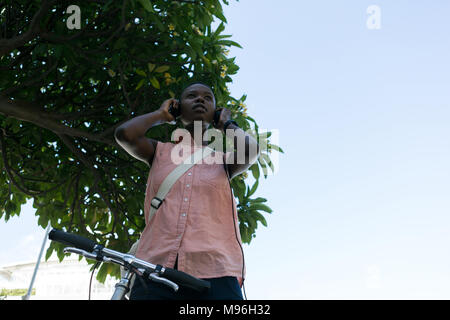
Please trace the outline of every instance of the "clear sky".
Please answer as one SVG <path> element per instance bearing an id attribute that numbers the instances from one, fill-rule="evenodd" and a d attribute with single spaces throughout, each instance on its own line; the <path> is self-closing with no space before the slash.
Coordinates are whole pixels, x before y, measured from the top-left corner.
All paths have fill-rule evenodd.
<path id="1" fill-rule="evenodd" d="M 224 7 L 228 23 L 225 32 L 244 47 L 232 48 L 229 56 L 235 56 L 240 69 L 229 89 L 234 97 L 247 94 L 248 113 L 258 121 L 261 128 L 279 131 L 279 144 L 286 153 L 280 156 L 277 173 L 262 181 L 256 195 L 267 198 L 274 212 L 267 216 L 268 229 L 260 225 L 250 246 L 244 246 L 247 271 L 245 286 L 248 299 L 450 299 L 450 125 L 450 43 L 448 39 L 450 31 L 450 2 L 445 0 L 385 1 L 268 1 L 230 0 L 230 7 Z M 0 265 L 17 261 L 37 258 L 44 230 L 37 226 L 31 206 L 19 218 L 15 217 L 6 224 L 0 221 Z M 380 8 L 380 29 L 369 29 L 366 22 L 370 15 L 366 11 L 371 4 Z"/>

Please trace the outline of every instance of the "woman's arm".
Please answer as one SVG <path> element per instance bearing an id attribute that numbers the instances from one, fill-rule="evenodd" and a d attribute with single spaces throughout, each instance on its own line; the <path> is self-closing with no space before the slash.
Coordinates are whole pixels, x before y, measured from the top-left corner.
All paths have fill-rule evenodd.
<path id="1" fill-rule="evenodd" d="M 225 133 L 228 137 L 233 138 L 234 151 L 230 157 L 227 160 L 226 164 L 230 175 L 230 179 L 246 171 L 257 159 L 259 155 L 259 146 L 256 139 L 233 123 L 231 123 L 226 127 Z M 224 108 L 220 115 L 220 116 L 217 128 L 223 131 L 224 129 L 224 124 L 231 118 L 231 114 L 230 110 Z"/>
<path id="2" fill-rule="evenodd" d="M 146 137 L 145 134 L 151 127 L 167 122 L 173 121 L 174 119 L 172 115 L 168 112 L 170 104 L 173 102 L 176 109 L 178 107 L 178 103 L 176 99 L 169 99 L 164 101 L 160 108 L 156 111 L 133 118 L 116 128 L 114 135 L 118 144 L 133 157 L 146 163 L 151 166 L 156 148 L 157 141 Z"/>

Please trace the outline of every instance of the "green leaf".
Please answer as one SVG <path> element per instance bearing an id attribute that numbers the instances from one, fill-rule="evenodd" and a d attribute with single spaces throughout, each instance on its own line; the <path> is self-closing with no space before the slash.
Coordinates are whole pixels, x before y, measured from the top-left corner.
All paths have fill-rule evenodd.
<path id="1" fill-rule="evenodd" d="M 256 190 L 258 186 L 258 180 L 256 180 L 249 192 L 248 192 L 246 196 L 249 197 L 254 194 L 254 193 Z"/>
<path id="2" fill-rule="evenodd" d="M 108 271 L 112 271 L 110 265 L 111 264 L 103 263 L 102 263 L 98 271 L 96 278 L 99 282 L 104 283 L 108 274 Z"/>
<path id="3" fill-rule="evenodd" d="M 260 197 L 256 197 L 258 198 L 248 200 L 253 203 L 262 203 L 267 201 L 267 199 Z"/>
<path id="4" fill-rule="evenodd" d="M 162 73 L 170 69 L 170 67 L 168 66 L 160 66 L 156 68 L 155 71 L 155 72 Z"/>
<path id="5" fill-rule="evenodd" d="M 47 227 L 49 220 L 48 216 L 45 214 L 41 213 L 39 216 L 38 221 L 38 225 L 39 225 L 45 228 L 46 227 Z"/>
<path id="6" fill-rule="evenodd" d="M 60 244 L 56 246 L 56 252 L 58 259 L 60 262 L 63 261 L 65 255 L 63 249 L 64 251 L 64 247 Z"/>
<path id="7" fill-rule="evenodd" d="M 167 29 L 167 27 L 162 23 L 158 17 L 155 17 L 152 21 L 158 28 L 160 31 L 165 32 Z"/>
<path id="8" fill-rule="evenodd" d="M 246 189 L 244 181 L 236 177 L 232 181 L 232 185 L 234 185 L 239 193 L 240 194 L 244 194 Z"/>
<path id="9" fill-rule="evenodd" d="M 272 209 L 266 205 L 261 203 L 255 203 L 257 204 L 252 204 L 251 207 L 252 210 L 260 210 L 270 213 L 272 213 Z"/>
<path id="10" fill-rule="evenodd" d="M 14 201 L 7 201 L 5 207 L 5 220 L 8 221 L 10 217 L 12 217 L 20 212 L 20 209 Z"/>
<path id="11" fill-rule="evenodd" d="M 201 56 L 203 55 L 202 44 L 200 40 L 197 39 L 199 38 L 193 38 L 189 43 L 190 45 L 196 53 L 197 56 Z"/>
<path id="12" fill-rule="evenodd" d="M 260 175 L 260 170 L 258 164 L 255 162 L 249 169 L 251 170 L 253 177 L 257 180 L 259 179 Z"/>
<path id="13" fill-rule="evenodd" d="M 268 150 L 273 149 L 281 153 L 285 153 L 284 152 L 281 147 L 278 146 L 274 144 L 268 144 Z"/>
<path id="14" fill-rule="evenodd" d="M 147 80 L 145 79 L 141 79 L 135 89 L 135 90 L 139 90 L 145 82 Z"/>
<path id="15" fill-rule="evenodd" d="M 243 47 L 238 43 L 234 41 L 230 40 L 220 40 L 216 42 L 219 43 L 217 44 L 228 46 L 233 46 L 241 48 Z"/>
<path id="16" fill-rule="evenodd" d="M 153 77 L 149 79 L 151 80 L 150 81 L 153 87 L 157 89 L 160 89 L 160 84 L 158 80 L 154 77 Z"/>
<path id="17" fill-rule="evenodd" d="M 192 46 L 188 45 L 187 44 L 185 48 L 184 48 L 186 52 L 191 58 L 195 60 L 197 58 L 197 54 L 195 50 L 194 50 Z"/>
<path id="18" fill-rule="evenodd" d="M 253 216 L 249 216 L 247 220 L 249 228 L 252 234 L 257 228 L 257 222 L 254 218 Z"/>
<path id="19" fill-rule="evenodd" d="M 150 0 L 138 0 L 139 3 L 143 6 L 146 11 L 150 12 L 154 12 L 154 10 L 152 4 Z"/>
<path id="20" fill-rule="evenodd" d="M 263 215 L 257 211 L 252 211 L 252 214 L 256 216 L 256 220 L 261 222 L 266 228 L 267 226 L 267 222 Z"/>
<path id="21" fill-rule="evenodd" d="M 260 156 L 257 160 L 261 167 L 264 177 L 267 178 L 268 174 L 267 164 L 265 162 Z"/>
<path id="22" fill-rule="evenodd" d="M 138 75 L 145 76 L 143 77 L 147 76 L 146 72 L 140 69 L 136 69 L 136 72 Z"/>
<path id="23" fill-rule="evenodd" d="M 227 23 L 227 19 L 225 17 L 222 12 L 218 11 L 215 11 L 214 14 L 216 16 L 222 21 L 226 23 Z"/>
<path id="24" fill-rule="evenodd" d="M 47 250 L 46 251 L 45 260 L 47 261 L 50 257 L 54 251 L 55 250 L 56 242 L 52 241 L 49 246 Z"/>
<path id="25" fill-rule="evenodd" d="M 214 37 L 218 37 L 221 32 L 224 31 L 225 27 L 224 23 L 222 21 L 219 26 L 217 28 L 212 35 L 213 39 Z"/>
<path id="26" fill-rule="evenodd" d="M 223 39 L 232 37 L 232 35 L 220 35 L 215 38 L 219 39 Z"/>
<path id="27" fill-rule="evenodd" d="M 249 229 L 245 227 L 244 224 L 241 223 L 239 226 L 241 237 L 243 243 L 249 243 L 251 240 L 249 236 L 248 230 Z"/>
<path id="28" fill-rule="evenodd" d="M 272 171 L 273 173 L 275 170 L 274 166 L 270 158 L 267 154 L 263 153 L 260 154 L 260 158 L 261 158 L 265 161 Z"/>
<path id="29" fill-rule="evenodd" d="M 151 63 L 148 63 L 148 68 L 150 73 L 151 72 L 155 69 L 156 65 Z"/>

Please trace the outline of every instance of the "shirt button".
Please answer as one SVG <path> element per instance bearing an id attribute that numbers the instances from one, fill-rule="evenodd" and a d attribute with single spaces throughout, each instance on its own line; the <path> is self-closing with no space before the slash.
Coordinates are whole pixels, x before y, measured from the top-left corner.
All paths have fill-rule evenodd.
<path id="1" fill-rule="evenodd" d="M 185 217 L 186 215 L 186 213 L 182 213 L 182 216 Z"/>
<path id="2" fill-rule="evenodd" d="M 190 187 L 189 183 L 188 185 L 187 183 L 186 187 Z"/>
<path id="3" fill-rule="evenodd" d="M 184 201 L 187 202 L 188 200 L 188 198 L 184 198 Z"/>
<path id="4" fill-rule="evenodd" d="M 190 172 L 189 171 L 188 176 L 191 176 L 193 174 Z"/>

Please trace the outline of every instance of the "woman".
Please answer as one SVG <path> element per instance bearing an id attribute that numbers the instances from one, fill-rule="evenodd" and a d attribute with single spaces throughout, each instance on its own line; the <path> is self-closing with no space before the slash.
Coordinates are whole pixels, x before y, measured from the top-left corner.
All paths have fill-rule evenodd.
<path id="1" fill-rule="evenodd" d="M 236 205 L 229 183 L 229 179 L 247 170 L 258 157 L 258 145 L 255 139 L 243 131 L 230 118 L 231 114 L 230 110 L 223 108 L 214 127 L 234 136 L 233 140 L 236 147 L 243 145 L 245 149 L 242 154 L 238 149 L 225 154 L 218 151 L 209 156 L 221 156 L 224 161 L 208 161 L 208 158 L 196 164 L 177 180 L 154 215 L 149 219 L 150 201 L 155 195 L 162 181 L 178 165 L 173 160 L 174 147 L 183 145 L 193 152 L 206 146 L 209 142 L 198 139 L 213 122 L 216 109 L 214 92 L 207 84 L 195 82 L 186 87 L 181 93 L 180 100 L 172 99 L 165 100 L 157 111 L 136 117 L 126 122 L 116 129 L 115 136 L 116 140 L 129 154 L 151 166 L 147 182 L 144 210 L 146 222 L 135 257 L 170 268 L 174 268 L 210 282 L 211 288 L 208 292 L 200 294 L 182 287 L 176 292 L 164 285 L 147 280 L 135 282 L 129 299 L 242 299 L 241 287 L 245 276 L 244 259 L 238 225 Z M 171 105 L 180 112 L 180 119 L 188 133 L 180 141 L 164 143 L 144 136 L 147 130 L 153 126 L 175 120 L 169 109 Z M 201 128 L 201 133 L 195 132 L 195 128 Z M 244 159 L 237 158 L 244 153 Z"/>

